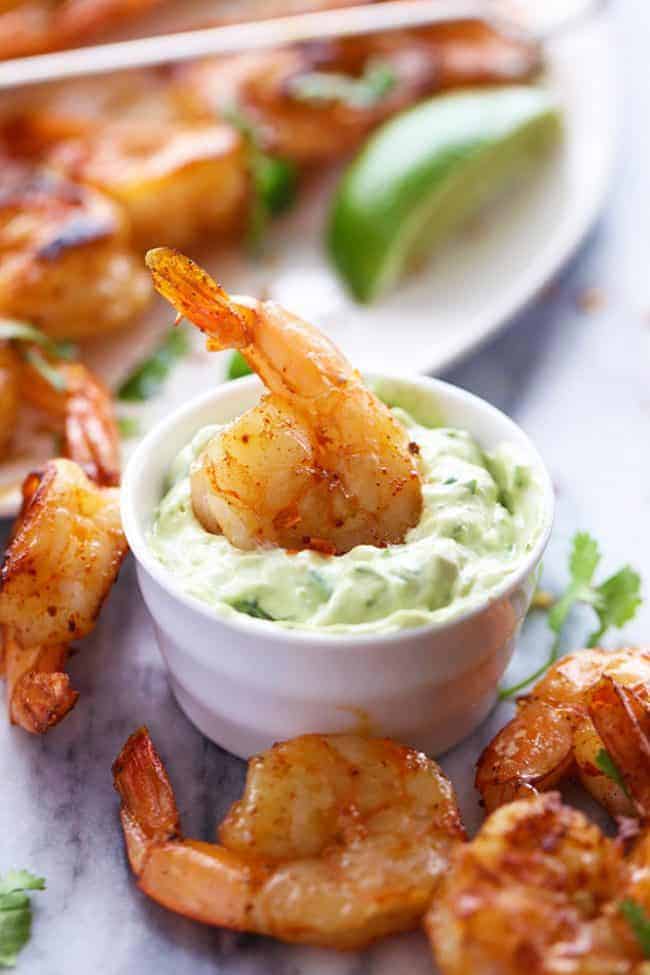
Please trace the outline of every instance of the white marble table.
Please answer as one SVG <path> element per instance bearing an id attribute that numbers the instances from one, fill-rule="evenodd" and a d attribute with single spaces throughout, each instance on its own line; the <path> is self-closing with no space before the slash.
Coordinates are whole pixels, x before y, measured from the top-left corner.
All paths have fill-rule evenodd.
<path id="1" fill-rule="evenodd" d="M 285 947 L 264 939 L 220 933 L 168 914 L 138 893 L 125 863 L 109 767 L 123 741 L 136 725 L 145 721 L 169 766 L 187 833 L 211 839 L 216 821 L 241 787 L 244 766 L 200 737 L 172 701 L 147 615 L 137 593 L 133 565 L 128 562 L 95 634 L 70 668 L 82 699 L 66 721 L 42 741 L 0 723 L 0 872 L 12 866 L 27 867 L 47 877 L 48 891 L 35 896 L 34 939 L 18 960 L 20 975 L 179 975 L 400 975 L 426 975 L 433 970 L 422 935 L 390 939 L 363 956 L 342 956 L 315 950 Z M 614 18 L 621 52 L 622 151 L 610 200 L 600 225 L 554 286 L 498 340 L 447 377 L 507 410 L 533 436 L 550 467 L 557 487 L 557 521 L 544 572 L 550 585 L 563 582 L 568 542 L 575 529 L 587 529 L 599 539 L 606 554 L 605 570 L 631 560 L 650 579 L 650 145 L 647 52 L 650 12 L 644 0 L 635 0 L 615 9 Z M 481 816 L 469 783 L 479 742 L 508 715 L 503 705 L 471 743 L 445 757 L 443 764 L 458 785 L 467 825 L 474 829 Z M 521 641 L 515 666 L 527 670 L 546 639 L 542 624 L 531 622 Z M 603 305 L 587 314 L 578 308 L 577 297 L 590 286 L 602 289 Z M 650 601 L 625 636 L 650 642 Z M 589 622 L 576 621 L 574 639 L 578 640 Z"/>

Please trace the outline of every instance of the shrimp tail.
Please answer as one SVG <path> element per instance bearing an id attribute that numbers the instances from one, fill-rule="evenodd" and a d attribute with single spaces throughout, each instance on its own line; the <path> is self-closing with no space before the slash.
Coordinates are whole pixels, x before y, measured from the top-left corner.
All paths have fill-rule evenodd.
<path id="1" fill-rule="evenodd" d="M 152 275 L 154 287 L 176 310 L 179 314 L 187 319 L 208 336 L 208 348 L 217 351 L 225 349 L 243 349 L 251 343 L 250 327 L 254 311 L 234 302 L 224 290 L 207 273 L 188 257 L 171 248 L 161 247 L 147 251 L 145 261 Z"/>
<path id="2" fill-rule="evenodd" d="M 204 923 L 243 929 L 248 915 L 253 885 L 265 874 L 264 867 L 257 869 L 226 849 L 200 841 L 184 840 L 181 835 L 179 817 L 172 786 L 146 727 L 141 727 L 127 740 L 113 766 L 114 785 L 122 800 L 120 814 L 129 862 L 142 891 L 164 906 Z"/>
<path id="3" fill-rule="evenodd" d="M 71 391 L 67 406 L 65 422 L 65 455 L 75 461 L 95 483 L 101 486 L 120 486 L 120 442 L 110 392 L 94 377 L 84 369 L 84 381 Z"/>
<path id="4" fill-rule="evenodd" d="M 146 727 L 141 727 L 129 737 L 113 765 L 114 786 L 122 800 L 120 813 L 129 861 L 136 875 L 141 870 L 149 847 L 153 844 L 160 844 L 180 837 L 180 822 L 172 786 Z"/>
<path id="5" fill-rule="evenodd" d="M 639 816 L 646 821 L 650 816 L 650 713 L 633 688 L 620 684 L 609 675 L 604 675 L 594 688 L 589 698 L 589 714 L 610 756 L 618 770 Z"/>
<path id="6" fill-rule="evenodd" d="M 134 732 L 126 742 L 113 765 L 114 785 L 122 800 L 122 810 L 129 814 L 148 838 L 159 842 L 180 837 L 179 816 L 172 787 L 162 762 L 151 739 L 147 728 L 143 726 Z"/>
<path id="7" fill-rule="evenodd" d="M 4 641 L 4 655 L 8 692 L 9 715 L 12 722 L 32 734 L 42 734 L 61 721 L 75 705 L 79 695 L 70 685 L 70 679 L 64 668 L 68 653 L 67 647 L 59 645 L 31 650 L 24 650 L 13 640 L 5 627 Z"/>

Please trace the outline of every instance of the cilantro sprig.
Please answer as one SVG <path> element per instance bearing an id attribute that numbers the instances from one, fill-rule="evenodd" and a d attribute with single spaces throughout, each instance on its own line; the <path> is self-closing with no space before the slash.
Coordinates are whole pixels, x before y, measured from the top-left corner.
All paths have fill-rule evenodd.
<path id="1" fill-rule="evenodd" d="M 283 212 L 290 207 L 295 198 L 297 190 L 297 170 L 292 161 L 268 154 L 263 147 L 263 141 L 257 126 L 239 106 L 233 105 L 225 109 L 224 116 L 242 135 L 247 149 L 247 164 L 251 185 L 252 197 L 248 220 L 247 237 L 250 248 L 255 252 L 259 250 L 271 218 Z"/>
<path id="2" fill-rule="evenodd" d="M 73 343 L 65 341 L 55 341 L 32 325 L 23 321 L 7 318 L 0 318 L 0 341 L 8 341 L 18 344 L 25 360 L 29 362 L 42 378 L 58 392 L 66 392 L 66 383 L 64 378 L 51 363 L 50 359 L 70 361 L 76 357 L 77 349 Z"/>
<path id="3" fill-rule="evenodd" d="M 252 374 L 252 370 L 243 355 L 237 350 L 232 353 L 228 363 L 226 376 L 228 380 L 234 380 Z"/>
<path id="4" fill-rule="evenodd" d="M 7 873 L 0 880 L 0 967 L 10 968 L 15 966 L 18 954 L 30 939 L 32 919 L 31 904 L 27 891 L 45 890 L 45 880 L 25 870 L 15 870 Z"/>
<path id="5" fill-rule="evenodd" d="M 586 647 L 594 647 L 611 627 L 620 628 L 633 618 L 641 602 L 641 582 L 639 574 L 628 564 L 596 586 L 594 577 L 601 560 L 601 552 L 595 539 L 587 533 L 581 532 L 574 535 L 569 563 L 570 581 L 564 593 L 551 608 L 548 614 L 548 623 L 554 637 L 548 657 L 544 664 L 528 677 L 515 685 L 500 691 L 501 700 L 509 698 L 543 675 L 548 668 L 558 658 L 564 626 L 573 608 L 580 603 L 590 606 L 597 617 L 598 626 L 586 639 Z"/>
<path id="6" fill-rule="evenodd" d="M 650 959 L 650 919 L 642 906 L 637 902 L 629 897 L 620 902 L 619 907 L 620 912 L 628 923 L 634 934 L 643 954 L 644 958 Z"/>
<path id="7" fill-rule="evenodd" d="M 622 789 L 625 795 L 629 797 L 629 793 L 619 768 L 610 754 L 605 748 L 600 748 L 596 756 L 595 761 L 596 766 L 611 780 Z"/>
<path id="8" fill-rule="evenodd" d="M 291 79 L 288 86 L 291 95 L 298 100 L 309 102 L 335 102 L 359 109 L 371 107 L 383 100 L 394 89 L 397 79 L 394 69 L 387 63 L 375 60 L 367 63 L 363 73 L 360 77 L 339 73 L 314 71 L 299 75 Z"/>
<path id="9" fill-rule="evenodd" d="M 117 417 L 117 424 L 120 435 L 123 439 L 130 439 L 140 435 L 140 425 L 138 420 L 136 417 L 128 416 Z"/>
<path id="10" fill-rule="evenodd" d="M 272 616 L 261 607 L 257 599 L 244 597 L 240 599 L 236 600 L 231 603 L 232 608 L 243 614 L 249 615 L 254 618 L 271 621 L 275 618 Z"/>
<path id="11" fill-rule="evenodd" d="M 153 354 L 139 365 L 127 378 L 120 387 L 117 394 L 120 400 L 140 402 L 148 400 L 157 394 L 168 376 L 174 364 L 188 353 L 190 346 L 187 332 L 180 327 L 174 326 L 169 331 L 162 342 Z"/>

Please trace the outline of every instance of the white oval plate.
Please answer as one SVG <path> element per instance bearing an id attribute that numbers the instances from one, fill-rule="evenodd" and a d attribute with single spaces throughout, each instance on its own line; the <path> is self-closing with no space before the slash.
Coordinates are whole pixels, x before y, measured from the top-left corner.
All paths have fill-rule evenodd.
<path id="1" fill-rule="evenodd" d="M 322 237 L 332 183 L 310 187 L 297 209 L 274 227 L 268 238 L 266 259 L 256 263 L 238 253 L 196 254 L 230 292 L 269 296 L 310 320 L 334 338 L 356 366 L 364 370 L 407 374 L 440 372 L 493 336 L 549 281 L 571 255 L 595 221 L 604 200 L 614 154 L 616 98 L 611 34 L 606 19 L 601 18 L 549 44 L 547 83 L 556 94 L 564 112 L 565 132 L 562 145 L 534 177 L 508 194 L 392 294 L 372 306 L 358 306 L 346 294 L 326 258 Z M 176 367 L 161 396 L 143 405 L 120 404 L 120 413 L 136 416 L 143 432 L 189 397 L 223 379 L 225 356 L 204 353 L 199 334 L 194 337 L 196 351 Z M 151 349 L 172 319 L 171 310 L 160 301 L 140 329 L 101 342 L 83 356 L 109 382 L 116 385 Z M 40 458 L 29 456 L 11 467 L 0 468 L 0 517 L 15 514 L 18 498 L 15 481 Z"/>

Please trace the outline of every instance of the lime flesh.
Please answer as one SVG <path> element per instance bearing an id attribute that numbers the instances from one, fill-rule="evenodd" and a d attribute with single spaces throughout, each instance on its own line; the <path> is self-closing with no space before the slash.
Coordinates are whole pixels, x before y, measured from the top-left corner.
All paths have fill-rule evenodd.
<path id="1" fill-rule="evenodd" d="M 512 86 L 500 88 L 469 90 L 432 98 L 392 119 L 372 137 L 344 174 L 334 198 L 328 229 L 328 246 L 333 262 L 351 293 L 361 302 L 370 302 L 388 289 L 413 265 L 418 264 L 489 200 L 500 193 L 543 156 L 560 131 L 560 114 L 550 94 L 539 86 Z"/>

